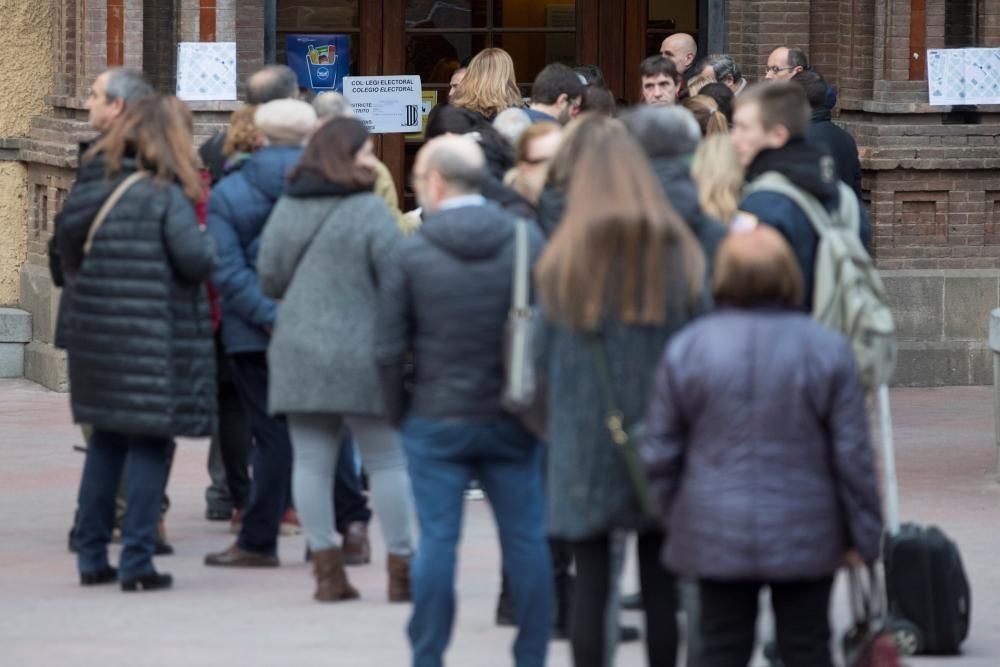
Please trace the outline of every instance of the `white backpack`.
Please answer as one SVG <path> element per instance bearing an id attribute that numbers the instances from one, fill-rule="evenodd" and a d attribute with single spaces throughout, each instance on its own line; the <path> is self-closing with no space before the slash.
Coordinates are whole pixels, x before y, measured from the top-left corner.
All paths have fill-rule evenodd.
<path id="1" fill-rule="evenodd" d="M 896 344 L 893 318 L 879 273 L 860 239 L 860 205 L 854 191 L 839 181 L 839 208 L 830 212 L 815 197 L 795 186 L 782 174 L 772 171 L 764 174 L 750 184 L 745 194 L 756 192 L 774 192 L 788 197 L 799 207 L 810 221 L 819 238 L 814 270 L 813 307 L 812 316 L 819 322 L 845 334 L 850 341 L 864 386 L 871 389 L 888 384 L 894 371 L 896 359 Z"/>

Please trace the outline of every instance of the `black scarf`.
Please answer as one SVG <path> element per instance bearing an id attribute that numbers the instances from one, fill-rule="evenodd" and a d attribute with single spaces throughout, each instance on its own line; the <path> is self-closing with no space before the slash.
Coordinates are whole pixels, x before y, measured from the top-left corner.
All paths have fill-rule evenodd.
<path id="1" fill-rule="evenodd" d="M 824 168 L 823 160 L 831 160 L 821 150 L 802 139 L 794 139 L 781 148 L 762 150 L 748 168 L 746 178 L 749 183 L 767 172 L 774 171 L 783 175 L 794 185 L 811 194 L 821 201 L 825 201 L 835 197 L 838 191 L 836 170 L 831 164 L 829 168 Z"/>
<path id="2" fill-rule="evenodd" d="M 285 195 L 302 198 L 315 197 L 343 197 L 362 192 L 369 192 L 373 191 L 373 185 L 366 186 L 362 185 L 338 183 L 327 180 L 322 175 L 307 169 L 296 175 L 286 186 Z"/>

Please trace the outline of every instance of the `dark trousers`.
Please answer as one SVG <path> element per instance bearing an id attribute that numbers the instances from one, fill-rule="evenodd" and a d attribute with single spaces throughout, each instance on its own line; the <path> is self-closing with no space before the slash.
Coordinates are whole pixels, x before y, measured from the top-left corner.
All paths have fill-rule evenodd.
<path id="1" fill-rule="evenodd" d="M 770 586 L 776 626 L 777 642 L 784 667 L 831 667 L 829 610 L 832 582 L 832 576 L 820 579 L 783 582 L 741 581 L 700 581 L 702 646 L 700 665 L 706 667 L 745 667 L 751 659 L 755 643 L 755 632 L 760 588 Z"/>
<path id="2" fill-rule="evenodd" d="M 454 577 L 466 488 L 473 477 L 481 481 L 496 519 L 505 569 L 508 573 L 518 631 L 513 650 L 516 667 L 542 667 L 545 663 L 551 628 L 552 600 L 551 563 L 544 532 L 544 509 L 540 447 L 529 433 L 509 419 L 475 422 L 422 419 L 411 417 L 405 422 L 402 432 L 420 527 L 419 545 L 412 566 L 413 611 L 408 629 L 413 653 L 413 667 L 441 667 L 455 617 Z"/>
<path id="3" fill-rule="evenodd" d="M 248 465 L 252 442 L 252 436 L 239 391 L 235 383 L 230 365 L 225 358 L 220 337 L 216 333 L 215 342 L 217 357 L 217 375 L 219 418 L 218 431 L 211 441 L 209 461 L 209 470 L 213 485 L 206 490 L 206 500 L 210 506 L 224 511 L 245 508 L 249 495 L 250 481 Z"/>
<path id="4" fill-rule="evenodd" d="M 571 640 L 575 667 L 605 667 L 608 650 L 608 633 L 618 630 L 618 610 L 610 605 L 611 594 L 617 584 L 612 578 L 612 551 L 613 541 L 608 535 L 589 540 L 572 542 L 577 574 L 572 604 L 571 623 Z M 646 617 L 646 646 L 649 665 L 672 667 L 676 664 L 678 643 L 676 582 L 674 576 L 660 564 L 660 558 L 664 537 L 661 532 L 652 531 L 638 535 L 638 556 L 641 596 Z"/>
<path id="5" fill-rule="evenodd" d="M 242 527 L 237 541 L 240 548 L 248 551 L 272 555 L 276 553 L 281 518 L 288 504 L 292 458 L 291 444 L 285 419 L 270 416 L 267 409 L 268 373 L 266 354 L 261 352 L 230 354 L 230 367 L 254 440 L 250 456 L 250 463 L 253 471 L 249 496 L 242 518 Z"/>
<path id="6" fill-rule="evenodd" d="M 155 547 L 160 508 L 166 485 L 172 450 L 170 438 L 123 434 L 95 429 L 89 443 L 78 498 L 78 515 L 75 538 L 79 571 L 94 572 L 108 566 L 107 546 L 111 539 L 115 518 L 115 496 L 124 470 L 126 481 L 126 507 L 122 523 L 122 550 L 119 567 L 120 579 L 131 579 L 153 573 L 152 557 Z"/>
<path id="7" fill-rule="evenodd" d="M 345 433 L 341 445 L 337 464 L 334 488 L 334 498 L 335 514 L 337 521 L 336 530 L 342 534 L 346 533 L 349 524 L 359 522 L 367 524 L 370 520 L 372 515 L 355 462 L 355 447 L 353 438 L 348 429 L 344 428 Z"/>

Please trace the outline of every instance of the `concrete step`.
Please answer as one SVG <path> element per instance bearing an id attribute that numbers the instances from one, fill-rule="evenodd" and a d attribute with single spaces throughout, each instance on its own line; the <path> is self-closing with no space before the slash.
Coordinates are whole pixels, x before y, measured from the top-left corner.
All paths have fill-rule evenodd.
<path id="1" fill-rule="evenodd" d="M 31 314 L 26 311 L 14 308 L 0 308 L 0 343 L 15 343 L 24 344 L 32 341 L 32 327 Z"/>

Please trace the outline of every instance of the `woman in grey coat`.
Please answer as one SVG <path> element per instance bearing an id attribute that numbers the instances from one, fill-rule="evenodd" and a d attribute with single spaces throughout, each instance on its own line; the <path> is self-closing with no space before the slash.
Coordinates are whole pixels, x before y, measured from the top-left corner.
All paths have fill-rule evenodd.
<path id="1" fill-rule="evenodd" d="M 577 573 L 570 623 L 575 666 L 602 667 L 611 663 L 617 632 L 617 582 L 612 574 L 621 558 L 619 533 L 639 530 L 639 563 L 649 665 L 674 665 L 677 649 L 675 580 L 658 562 L 664 535 L 644 520 L 624 462 L 607 426 L 610 393 L 628 429 L 642 419 L 656 363 L 668 338 L 691 318 L 699 304 L 704 273 L 704 259 L 695 237 L 667 202 L 644 154 L 619 122 L 592 115 L 581 120 L 576 132 L 586 134 L 569 187 L 567 209 L 536 269 L 537 287 L 547 324 L 543 370 L 548 379 L 548 519 L 550 536 L 571 541 Z M 602 380 L 601 361 L 606 360 L 611 382 Z"/>
<path id="2" fill-rule="evenodd" d="M 356 438 L 370 478 L 373 504 L 388 548 L 389 601 L 409 600 L 409 564 L 413 548 L 413 507 L 409 480 L 397 431 L 383 419 L 383 403 L 376 370 L 373 345 L 378 275 L 382 274 L 400 233 L 385 203 L 372 193 L 375 158 L 367 131 L 361 122 L 346 117 L 322 124 L 308 144 L 264 230 L 258 260 L 258 271 L 264 292 L 281 302 L 268 354 L 270 412 L 287 416 L 294 453 L 292 492 L 313 556 L 317 600 L 332 601 L 356 598 L 358 593 L 347 580 L 331 501 L 342 426 L 346 423 Z"/>
<path id="3" fill-rule="evenodd" d="M 759 588 L 769 585 L 775 612 L 778 648 L 784 665 L 832 666 L 828 613 L 833 575 L 842 563 L 871 563 L 878 557 L 882 528 L 879 497 L 867 427 L 864 397 L 850 345 L 841 334 L 824 328 L 799 311 L 803 279 L 790 248 L 775 229 L 763 225 L 751 232 L 731 235 L 720 247 L 715 277 L 715 300 L 720 309 L 698 320 L 671 341 L 657 371 L 655 392 L 648 414 L 643 452 L 669 537 L 664 554 L 668 568 L 700 580 L 702 665 L 743 667 L 753 653 Z"/>

